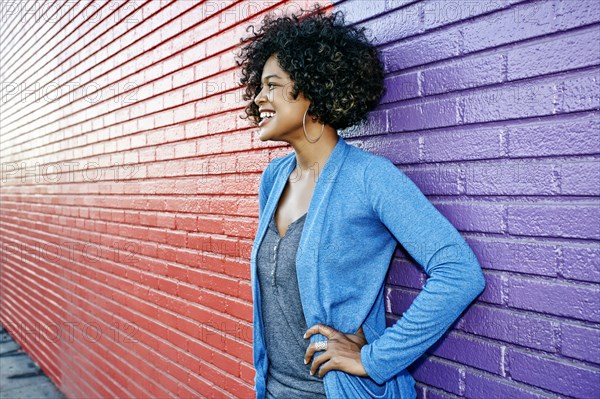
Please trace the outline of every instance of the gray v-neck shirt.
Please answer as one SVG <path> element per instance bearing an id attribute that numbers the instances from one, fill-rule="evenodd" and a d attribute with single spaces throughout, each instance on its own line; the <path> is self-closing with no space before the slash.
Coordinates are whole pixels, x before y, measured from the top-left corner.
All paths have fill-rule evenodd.
<path id="1" fill-rule="evenodd" d="M 280 238 L 274 215 L 269 224 L 266 234 L 257 254 L 257 267 L 264 328 L 264 337 L 269 363 L 266 386 L 268 398 L 326 399 L 323 380 L 317 376 L 311 376 L 309 373 L 312 361 L 305 365 L 304 358 L 310 340 L 302 338 L 308 327 L 305 320 L 300 297 L 296 271 L 296 255 L 306 215 L 306 213 L 290 224 L 284 237 Z"/>

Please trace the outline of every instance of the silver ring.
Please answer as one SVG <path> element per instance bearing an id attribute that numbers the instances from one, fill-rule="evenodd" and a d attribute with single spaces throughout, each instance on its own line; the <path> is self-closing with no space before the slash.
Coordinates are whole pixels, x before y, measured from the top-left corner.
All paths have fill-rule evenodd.
<path id="1" fill-rule="evenodd" d="M 315 342 L 315 349 L 318 350 L 327 350 L 327 340 L 321 340 L 323 341 L 319 341 Z"/>

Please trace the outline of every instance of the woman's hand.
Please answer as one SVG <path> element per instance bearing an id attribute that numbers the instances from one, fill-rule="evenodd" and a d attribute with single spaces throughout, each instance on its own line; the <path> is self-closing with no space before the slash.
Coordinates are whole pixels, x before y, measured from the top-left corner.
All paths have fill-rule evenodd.
<path id="1" fill-rule="evenodd" d="M 327 339 L 327 349 L 315 358 L 311 366 L 310 374 L 313 376 L 322 364 L 319 374 L 321 378 L 329 371 L 334 369 L 343 371 L 353 375 L 364 376 L 368 376 L 362 364 L 360 353 L 362 346 L 367 344 L 362 327 L 357 332 L 357 334 L 344 334 L 324 324 L 316 324 L 308 329 L 304 336 L 305 340 L 317 333 L 324 335 Z M 306 365 L 317 350 L 315 348 L 315 343 L 311 343 L 308 348 L 304 360 Z"/>

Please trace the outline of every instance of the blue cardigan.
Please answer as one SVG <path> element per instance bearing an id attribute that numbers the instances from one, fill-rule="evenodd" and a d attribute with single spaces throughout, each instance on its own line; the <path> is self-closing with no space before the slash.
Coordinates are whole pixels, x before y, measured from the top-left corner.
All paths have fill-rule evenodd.
<path id="1" fill-rule="evenodd" d="M 369 377 L 360 377 L 337 370 L 329 371 L 323 378 L 328 398 L 388 398 L 411 399 L 416 398 L 415 381 L 406 368 L 436 342 L 485 287 L 485 280 L 477 259 L 461 235 L 441 213 L 434 207 L 413 182 L 388 159 L 350 145 L 339 135 L 338 141 L 322 169 L 318 178 L 308 210 L 296 257 L 299 289 L 307 326 L 323 323 L 345 333 L 356 333 L 362 324 L 367 344 L 361 348 L 361 360 Z M 265 395 L 268 360 L 264 342 L 260 294 L 257 278 L 256 255 L 289 177 L 296 165 L 295 151 L 285 156 L 273 159 L 262 174 L 259 189 L 259 222 L 251 256 L 251 282 L 254 305 L 253 322 L 253 359 L 256 372 L 255 383 L 257 398 L 262 399 Z M 387 272 L 398 241 L 428 275 L 427 282 L 411 305 L 393 326 L 386 328 L 384 302 L 384 285 Z M 310 342 L 325 339 L 321 334 L 310 336 Z"/>

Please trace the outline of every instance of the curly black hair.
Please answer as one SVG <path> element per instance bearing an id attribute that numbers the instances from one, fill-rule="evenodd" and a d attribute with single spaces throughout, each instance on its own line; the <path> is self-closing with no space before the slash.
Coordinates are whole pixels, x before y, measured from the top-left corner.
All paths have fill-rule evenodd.
<path id="1" fill-rule="evenodd" d="M 308 112 L 320 122 L 331 126 L 336 129 L 345 129 L 366 120 L 367 113 L 375 107 L 384 93 L 384 69 L 379 57 L 378 49 L 369 42 L 364 33 L 366 29 L 344 25 L 344 14 L 340 11 L 327 15 L 317 2 L 311 10 L 302 10 L 297 14 L 275 18 L 270 14 L 265 16 L 259 31 L 255 32 L 253 24 L 247 27 L 246 31 L 252 28 L 252 36 L 241 40 L 241 52 L 237 54 L 236 65 L 242 67 L 240 85 L 247 84 L 242 98 L 246 101 L 251 100 L 245 109 L 246 116 L 241 119 L 250 119 L 256 126 L 260 120 L 258 108 L 253 100 L 261 89 L 261 76 L 264 65 L 271 55 L 276 55 L 280 67 L 289 74 L 293 83 L 292 96 L 296 100 L 300 91 L 311 103 Z M 312 11 L 301 18 L 304 11 Z"/>

